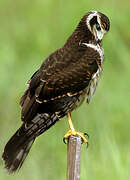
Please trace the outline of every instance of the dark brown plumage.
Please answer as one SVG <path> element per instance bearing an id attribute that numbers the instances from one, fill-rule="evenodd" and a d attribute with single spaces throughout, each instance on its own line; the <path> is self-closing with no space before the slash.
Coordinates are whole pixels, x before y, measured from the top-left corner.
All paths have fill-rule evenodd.
<path id="1" fill-rule="evenodd" d="M 31 78 L 28 83 L 28 88 L 25 92 L 21 99 L 20 104 L 22 108 L 21 117 L 23 123 L 19 130 L 14 134 L 5 147 L 4 152 L 2 156 L 5 162 L 5 167 L 8 169 L 9 173 L 15 172 L 19 168 L 20 168 L 30 149 L 36 137 L 38 136 L 48 129 L 60 119 L 77 107 L 81 104 L 85 97 L 86 97 L 88 104 L 95 91 L 98 82 L 98 78 L 101 72 L 103 60 L 103 50 L 101 46 L 101 39 L 95 39 L 101 36 L 98 33 L 98 29 L 95 36 L 94 26 L 100 23 L 100 30 L 102 27 L 104 32 L 109 30 L 109 21 L 107 17 L 103 14 L 95 11 L 93 11 L 86 14 L 81 20 L 76 29 L 68 39 L 63 47 L 59 49 L 53 53 L 46 59 L 38 70 L 34 74 Z"/>

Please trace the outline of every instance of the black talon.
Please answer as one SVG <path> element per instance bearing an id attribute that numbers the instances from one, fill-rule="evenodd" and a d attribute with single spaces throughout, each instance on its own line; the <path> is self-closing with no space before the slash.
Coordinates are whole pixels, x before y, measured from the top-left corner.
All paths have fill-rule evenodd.
<path id="1" fill-rule="evenodd" d="M 87 141 L 86 146 L 87 149 L 89 147 L 89 143 Z M 83 144 L 84 143 L 83 138 L 81 144 Z"/>
<path id="2" fill-rule="evenodd" d="M 66 142 L 66 138 L 63 138 L 63 139 L 64 144 L 68 144 Z"/>
<path id="3" fill-rule="evenodd" d="M 81 144 L 85 143 L 84 142 L 82 138 Z"/>
<path id="4" fill-rule="evenodd" d="M 87 142 L 86 148 L 90 147 L 89 146 L 89 143 Z"/>
<path id="5" fill-rule="evenodd" d="M 89 138 L 89 134 L 87 133 L 85 133 L 83 134 Z"/>

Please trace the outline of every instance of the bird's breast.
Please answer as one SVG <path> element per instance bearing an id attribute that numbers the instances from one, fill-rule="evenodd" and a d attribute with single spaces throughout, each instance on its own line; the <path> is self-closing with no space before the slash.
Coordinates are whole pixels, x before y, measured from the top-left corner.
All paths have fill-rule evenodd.
<path id="1" fill-rule="evenodd" d="M 94 94 L 98 84 L 100 76 L 102 72 L 102 70 L 100 67 L 95 74 L 93 74 L 92 78 L 89 83 L 88 87 L 86 89 L 86 102 L 89 103 Z"/>
<path id="2" fill-rule="evenodd" d="M 86 103 L 87 101 L 88 105 L 93 96 L 96 90 L 99 80 L 100 77 L 102 72 L 102 68 L 100 67 L 99 67 L 96 73 L 93 74 L 92 78 L 89 83 L 89 84 L 85 89 L 83 92 L 78 98 L 75 104 L 74 104 L 72 109 L 75 109 L 81 105 L 84 101 L 86 98 Z"/>
<path id="3" fill-rule="evenodd" d="M 83 92 L 82 90 L 82 93 L 78 98 L 74 105 L 73 104 L 72 110 L 75 109 L 81 105 L 84 101 L 86 98 L 86 103 L 87 101 L 88 105 L 93 96 L 97 87 L 101 73 L 102 73 L 102 66 L 104 59 L 104 52 L 103 48 L 99 45 L 90 44 L 86 43 L 82 43 L 85 45 L 89 48 L 91 48 L 99 54 L 100 58 L 100 63 L 97 63 L 98 67 L 97 71 L 95 71 L 97 72 L 93 74 L 90 81 L 88 85 L 84 90 Z"/>

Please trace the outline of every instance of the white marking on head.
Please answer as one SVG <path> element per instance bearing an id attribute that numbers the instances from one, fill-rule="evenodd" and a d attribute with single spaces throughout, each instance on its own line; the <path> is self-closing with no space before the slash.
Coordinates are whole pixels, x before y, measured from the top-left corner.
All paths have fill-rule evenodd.
<path id="1" fill-rule="evenodd" d="M 91 26 L 90 26 L 90 21 L 94 16 L 97 16 L 97 20 L 100 25 L 100 19 L 99 19 L 99 16 L 97 11 L 91 11 L 91 14 L 87 17 L 87 19 L 86 19 L 86 24 L 87 24 L 88 28 L 92 32 Z M 98 16 L 97 16 L 98 15 Z"/>
<path id="2" fill-rule="evenodd" d="M 102 40 L 102 39 L 105 33 L 106 35 L 107 31 L 103 29 L 101 21 L 100 14 L 96 11 L 91 11 L 91 12 L 88 16 L 86 20 L 86 23 L 88 28 L 93 35 L 94 35 L 95 39 L 97 42 Z M 95 17 L 98 19 L 96 20 L 97 22 L 98 23 L 94 22 L 96 23 L 92 25 L 90 24 L 91 20 Z M 100 30 L 97 29 L 96 25 L 98 25 L 99 23 L 100 29 Z"/>

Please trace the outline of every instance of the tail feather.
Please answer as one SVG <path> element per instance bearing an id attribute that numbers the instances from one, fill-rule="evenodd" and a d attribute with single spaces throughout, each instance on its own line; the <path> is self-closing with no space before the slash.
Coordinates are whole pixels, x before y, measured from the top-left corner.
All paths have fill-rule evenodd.
<path id="1" fill-rule="evenodd" d="M 14 172 L 21 167 L 25 159 L 28 154 L 33 143 L 35 139 L 36 138 L 31 139 L 27 138 L 27 135 L 25 139 L 25 136 L 26 132 L 24 130 L 24 125 L 22 125 L 20 129 L 13 135 L 6 145 L 3 153 L 2 157 L 5 162 L 5 167 L 8 171 L 10 175 L 12 173 Z"/>
<path id="2" fill-rule="evenodd" d="M 8 171 L 10 175 L 12 173 L 14 172 L 18 169 L 20 169 L 25 159 L 28 154 L 33 143 L 35 139 L 31 140 L 26 146 L 20 147 L 20 149 L 15 151 L 16 152 L 12 153 L 12 155 L 11 160 L 7 154 L 7 152 L 2 154 L 4 155 L 2 157 L 5 162 L 5 167 Z M 11 155 L 10 153 L 9 155 Z"/>
<path id="3" fill-rule="evenodd" d="M 5 167 L 8 171 L 10 175 L 11 173 L 15 172 L 18 169 L 20 169 L 25 159 L 28 154 L 33 143 L 36 137 L 38 136 L 48 129 L 54 124 L 55 124 L 58 119 L 59 118 L 55 115 L 54 114 L 52 115 L 45 113 L 43 114 L 37 114 L 37 116 L 32 120 L 30 124 L 23 124 L 11 138 L 6 145 L 3 153 L 2 157 L 5 162 Z"/>

